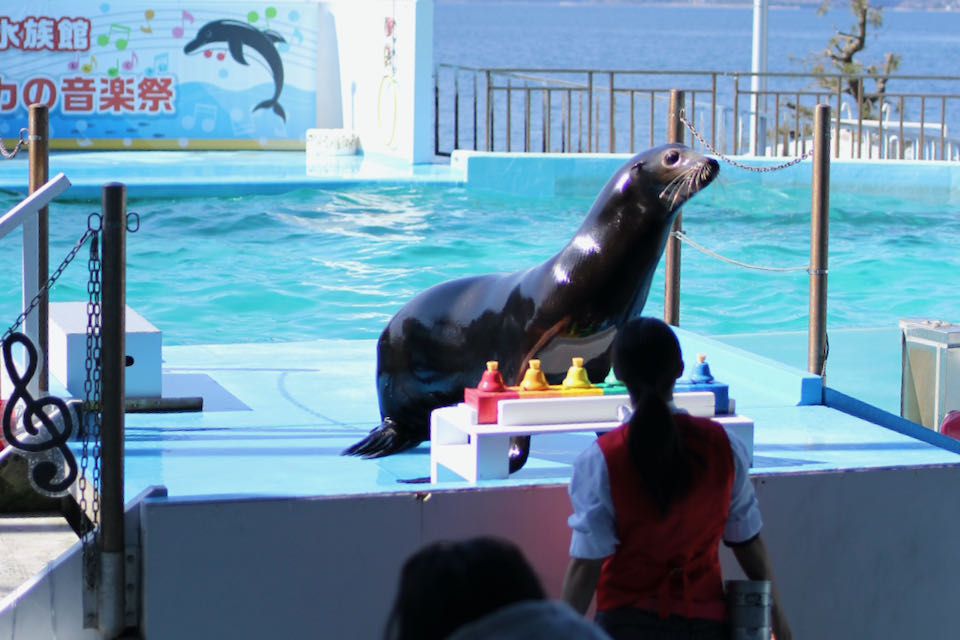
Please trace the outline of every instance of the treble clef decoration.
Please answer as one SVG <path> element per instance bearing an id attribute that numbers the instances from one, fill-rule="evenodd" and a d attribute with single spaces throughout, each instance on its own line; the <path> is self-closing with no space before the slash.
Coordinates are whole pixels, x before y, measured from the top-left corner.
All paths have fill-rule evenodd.
<path id="1" fill-rule="evenodd" d="M 4 406 L 2 418 L 2 433 L 7 443 L 14 448 L 28 454 L 31 484 L 42 493 L 54 496 L 65 494 L 77 477 L 77 464 L 73 453 L 66 444 L 73 430 L 73 419 L 66 403 L 59 398 L 52 396 L 34 399 L 26 386 L 36 372 L 38 364 L 37 349 L 25 334 L 14 332 L 2 340 L 2 354 L 5 368 L 14 388 L 13 393 Z M 19 375 L 12 356 L 13 343 L 20 343 L 26 351 L 26 364 L 24 376 Z M 14 431 L 14 409 L 19 401 L 23 401 L 22 424 L 26 437 L 21 438 Z M 62 430 L 45 410 L 45 406 L 52 406 L 58 411 Z M 55 452 L 59 452 L 63 464 L 58 463 Z M 43 426 L 43 435 L 38 424 Z"/>

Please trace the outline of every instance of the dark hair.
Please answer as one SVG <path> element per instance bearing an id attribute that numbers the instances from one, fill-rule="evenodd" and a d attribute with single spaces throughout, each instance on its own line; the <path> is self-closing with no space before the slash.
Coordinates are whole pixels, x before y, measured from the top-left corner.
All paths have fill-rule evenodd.
<path id="1" fill-rule="evenodd" d="M 693 482 L 693 457 L 687 450 L 673 420 L 672 413 L 663 396 L 665 387 L 672 390 L 673 383 L 682 370 L 682 355 L 680 346 L 675 334 L 667 324 L 655 318 L 643 317 L 630 320 L 619 329 L 614 343 L 612 356 L 615 375 L 627 388 L 634 406 L 634 412 L 629 422 L 627 438 L 629 454 L 644 487 L 665 516 L 671 505 L 688 492 Z"/>
<path id="2" fill-rule="evenodd" d="M 545 599 L 546 595 L 538 578 L 518 547 L 509 541 L 488 537 L 479 537 L 467 540 L 437 542 L 426 546 L 407 559 L 401 571 L 397 594 L 384 634 L 386 640 L 442 640 L 462 625 L 482 617 L 508 604 L 525 600 Z"/>

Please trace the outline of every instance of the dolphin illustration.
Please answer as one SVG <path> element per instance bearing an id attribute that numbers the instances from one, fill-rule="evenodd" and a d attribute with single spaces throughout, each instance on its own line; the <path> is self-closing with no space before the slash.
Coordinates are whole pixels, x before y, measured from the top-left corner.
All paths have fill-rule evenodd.
<path id="1" fill-rule="evenodd" d="M 268 65 L 274 80 L 275 90 L 273 97 L 256 105 L 253 110 L 269 107 L 286 122 L 285 111 L 278 101 L 283 85 L 284 77 L 282 61 L 274 43 L 286 41 L 281 35 L 271 30 L 260 30 L 245 23 L 233 20 L 217 20 L 206 23 L 199 29 L 195 38 L 184 46 L 184 53 L 189 54 L 204 46 L 225 41 L 234 60 L 241 64 L 248 65 L 243 53 L 243 45 L 248 46 L 260 54 Z"/>

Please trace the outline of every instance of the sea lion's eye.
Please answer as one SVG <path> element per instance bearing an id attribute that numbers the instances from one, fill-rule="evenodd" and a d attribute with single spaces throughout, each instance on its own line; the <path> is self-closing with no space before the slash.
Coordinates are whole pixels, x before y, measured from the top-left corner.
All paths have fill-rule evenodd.
<path id="1" fill-rule="evenodd" d="M 680 155 L 679 151 L 675 150 L 670 150 L 665 154 L 664 159 L 664 163 L 667 165 L 674 165 L 678 163 L 680 159 Z"/>

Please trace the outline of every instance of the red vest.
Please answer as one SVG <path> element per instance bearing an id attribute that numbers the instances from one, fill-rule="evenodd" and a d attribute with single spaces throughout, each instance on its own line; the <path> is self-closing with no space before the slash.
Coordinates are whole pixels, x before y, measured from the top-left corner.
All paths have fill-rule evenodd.
<path id="1" fill-rule="evenodd" d="M 597 589 L 598 610 L 609 610 L 627 607 L 656 611 L 662 617 L 674 615 L 722 620 L 726 618 L 718 549 L 728 515 L 734 471 L 733 456 L 724 427 L 708 419 L 676 414 L 674 419 L 688 450 L 697 452 L 706 464 L 705 468 L 694 464 L 696 479 L 688 495 L 674 502 L 665 518 L 643 488 L 627 451 L 627 424 L 601 436 L 598 441 L 608 469 L 612 500 L 616 516 L 616 533 L 620 542 L 615 553 L 604 561 Z"/>

